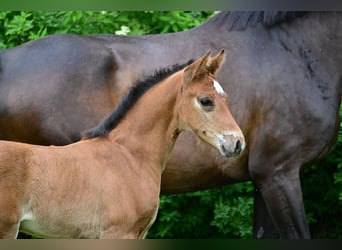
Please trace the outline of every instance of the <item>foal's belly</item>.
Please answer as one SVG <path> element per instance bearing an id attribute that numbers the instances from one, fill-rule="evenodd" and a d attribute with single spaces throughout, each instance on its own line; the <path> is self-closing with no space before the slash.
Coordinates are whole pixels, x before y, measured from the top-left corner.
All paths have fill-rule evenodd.
<path id="1" fill-rule="evenodd" d="M 83 219 L 78 220 L 81 223 L 69 223 L 62 220 L 48 219 L 44 220 L 42 219 L 36 220 L 32 214 L 25 214 L 21 222 L 19 231 L 39 238 L 56 239 L 97 239 L 101 238 L 116 239 L 121 239 L 130 238 L 134 239 L 139 238 L 144 238 L 147 232 L 154 222 L 156 218 L 158 210 L 158 204 L 156 207 L 138 216 L 133 223 L 130 219 L 122 224 L 120 223 L 109 226 L 107 230 L 103 228 L 103 223 L 91 221 L 92 220 L 87 221 Z"/>
<path id="2" fill-rule="evenodd" d="M 39 238 L 60 239 L 72 239 L 79 238 L 95 239 L 100 237 L 100 230 L 95 230 L 90 228 L 86 226 L 82 223 L 82 225 L 75 225 L 71 228 L 67 226 L 59 225 L 56 223 L 48 221 L 40 222 L 31 218 L 27 218 L 20 223 L 20 227 L 19 231 Z"/>
<path id="3" fill-rule="evenodd" d="M 101 193 L 86 188 L 78 195 L 70 195 L 71 189 L 69 193 L 63 192 L 57 192 L 57 186 L 52 189 L 57 194 L 54 196 L 45 196 L 50 191 L 36 193 L 21 209 L 23 212 L 21 216 L 20 227 L 19 231 L 42 238 L 51 238 L 76 239 L 85 238 L 89 239 L 108 238 L 114 239 L 131 238 L 136 238 L 144 235 L 155 219 L 159 202 L 158 196 L 159 192 L 152 192 L 141 195 L 142 186 L 135 182 L 135 186 L 130 189 L 126 188 L 118 189 L 111 185 Z M 100 179 L 106 182 L 105 178 L 114 178 L 108 174 Z M 131 192 L 136 193 L 137 197 L 133 197 Z M 55 197 L 64 197 L 63 201 Z M 143 179 L 148 181 L 148 177 Z M 140 192 L 134 189 L 138 188 Z M 159 191 L 159 188 L 154 189 Z"/>

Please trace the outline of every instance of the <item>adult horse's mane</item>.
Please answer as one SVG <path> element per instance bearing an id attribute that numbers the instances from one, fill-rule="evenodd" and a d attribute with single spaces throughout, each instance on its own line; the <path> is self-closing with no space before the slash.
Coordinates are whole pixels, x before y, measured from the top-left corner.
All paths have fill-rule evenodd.
<path id="1" fill-rule="evenodd" d="M 109 132 L 114 129 L 125 116 L 127 113 L 142 96 L 152 87 L 161 82 L 168 77 L 174 73 L 182 69 L 193 62 L 193 60 L 189 60 L 189 61 L 183 64 L 176 64 L 170 67 L 164 68 L 157 70 L 152 74 L 146 75 L 141 79 L 136 81 L 136 82 L 127 94 L 122 98 L 120 102 L 114 110 L 96 127 L 85 132 L 82 137 L 85 139 L 89 139 L 108 135 Z"/>
<path id="2" fill-rule="evenodd" d="M 224 27 L 227 27 L 230 31 L 237 30 L 243 30 L 249 27 L 253 27 L 259 23 L 263 24 L 266 27 L 271 27 L 277 25 L 281 23 L 288 22 L 298 17 L 300 17 L 306 14 L 306 12 L 299 12 L 277 11 L 231 11 L 227 12 L 221 12 L 212 17 L 207 23 L 214 22 L 219 24 Z"/>

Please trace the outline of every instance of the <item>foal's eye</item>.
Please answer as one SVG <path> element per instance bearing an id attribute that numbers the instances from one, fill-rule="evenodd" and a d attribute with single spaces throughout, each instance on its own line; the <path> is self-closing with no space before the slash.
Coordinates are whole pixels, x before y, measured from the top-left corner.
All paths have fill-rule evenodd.
<path id="1" fill-rule="evenodd" d="M 207 97 L 203 97 L 205 98 L 201 98 L 199 101 L 202 106 L 207 107 L 212 107 L 213 105 L 213 101 Z"/>
<path id="2" fill-rule="evenodd" d="M 208 106 L 212 106 L 213 104 L 213 102 L 208 98 L 204 98 L 200 99 L 201 106 L 202 105 L 207 107 Z"/>

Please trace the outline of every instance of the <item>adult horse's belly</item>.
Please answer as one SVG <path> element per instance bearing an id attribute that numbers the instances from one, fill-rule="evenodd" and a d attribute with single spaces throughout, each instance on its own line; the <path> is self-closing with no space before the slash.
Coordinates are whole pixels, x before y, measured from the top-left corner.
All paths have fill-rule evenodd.
<path id="1" fill-rule="evenodd" d="M 241 155 L 237 157 L 227 158 L 223 157 L 216 149 L 197 138 L 190 132 L 183 132 L 179 137 L 173 150 L 170 158 L 162 175 L 161 188 L 161 193 L 181 193 L 201 190 L 218 187 L 230 183 L 245 181 L 250 179 L 249 176 L 247 166 L 247 155 L 246 151 Z"/>

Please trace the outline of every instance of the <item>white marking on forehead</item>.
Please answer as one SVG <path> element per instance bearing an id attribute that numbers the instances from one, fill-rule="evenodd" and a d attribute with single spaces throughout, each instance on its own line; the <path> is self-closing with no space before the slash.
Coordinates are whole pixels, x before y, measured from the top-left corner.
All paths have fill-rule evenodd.
<path id="1" fill-rule="evenodd" d="M 216 80 L 214 80 L 213 85 L 218 94 L 223 95 L 224 95 L 224 91 L 221 85 L 220 86 L 220 82 L 219 84 Z"/>

